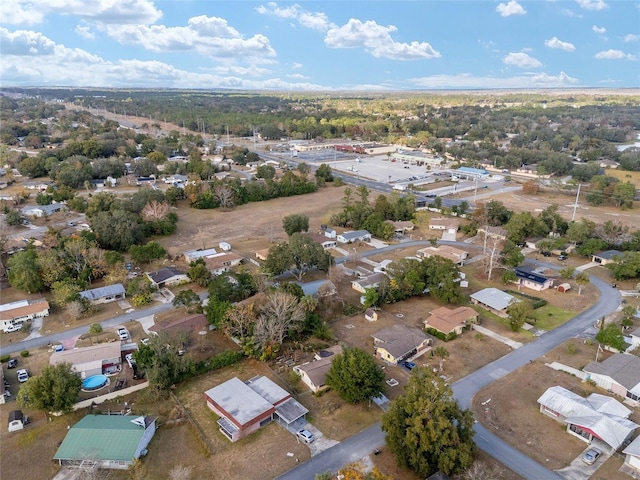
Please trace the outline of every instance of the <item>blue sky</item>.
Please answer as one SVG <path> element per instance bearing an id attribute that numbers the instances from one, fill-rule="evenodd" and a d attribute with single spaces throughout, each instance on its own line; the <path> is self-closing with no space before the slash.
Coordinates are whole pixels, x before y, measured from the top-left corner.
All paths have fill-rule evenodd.
<path id="1" fill-rule="evenodd" d="M 3 0 L 0 5 L 0 86 L 43 86 L 184 88 L 304 91 L 453 89 L 630 88 L 640 88 L 640 1 L 616 0 L 397 1 L 365 0 L 338 1 L 260 2 L 237 0 Z"/>

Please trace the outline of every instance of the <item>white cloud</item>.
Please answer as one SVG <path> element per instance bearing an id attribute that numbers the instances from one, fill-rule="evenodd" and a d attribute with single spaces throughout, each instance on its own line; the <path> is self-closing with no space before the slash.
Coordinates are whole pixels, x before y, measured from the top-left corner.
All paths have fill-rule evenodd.
<path id="1" fill-rule="evenodd" d="M 289 78 L 300 80 L 307 80 L 311 78 L 302 74 L 287 74 L 286 76 Z"/>
<path id="2" fill-rule="evenodd" d="M 231 75 L 229 74 L 237 75 L 245 77 L 261 77 L 270 73 L 268 69 L 255 66 L 244 67 L 231 65 L 221 65 L 213 68 L 213 72 L 222 75 Z"/>
<path id="3" fill-rule="evenodd" d="M 610 49 L 605 51 L 601 51 L 595 54 L 594 59 L 619 59 L 636 60 L 635 56 L 631 55 L 619 50 Z"/>
<path id="4" fill-rule="evenodd" d="M 306 28 L 319 31 L 325 31 L 333 26 L 329 21 L 325 13 L 319 12 L 310 12 L 303 9 L 300 5 L 296 4 L 285 7 L 279 7 L 276 2 L 269 2 L 266 6 L 262 5 L 255 8 L 257 12 L 264 15 L 271 15 L 283 19 L 290 19 L 297 20 L 300 25 Z"/>
<path id="5" fill-rule="evenodd" d="M 595 25 L 592 26 L 592 31 L 595 33 L 599 34 L 603 34 L 606 33 L 606 28 L 604 27 L 599 27 Z"/>
<path id="6" fill-rule="evenodd" d="M 567 9 L 563 9 L 561 13 L 565 16 L 573 18 L 582 18 L 582 15 L 575 12 L 571 10 Z"/>
<path id="7" fill-rule="evenodd" d="M 10 56 L 32 56 L 51 55 L 55 53 L 56 46 L 55 42 L 38 32 L 22 30 L 11 32 L 4 28 L 0 28 L 0 43 L 2 46 L 2 51 L 3 57 Z"/>
<path id="8" fill-rule="evenodd" d="M 521 52 L 511 52 L 503 58 L 503 63 L 525 69 L 538 68 L 542 66 L 541 62 L 525 53 Z"/>
<path id="9" fill-rule="evenodd" d="M 327 33 L 324 40 L 327 47 L 332 48 L 363 48 L 376 58 L 384 58 L 396 60 L 408 60 L 437 58 L 441 55 L 427 42 L 398 43 L 393 40 L 390 34 L 398 29 L 394 26 L 382 26 L 373 21 L 362 22 L 352 18 L 344 26 L 331 28 Z"/>
<path id="10" fill-rule="evenodd" d="M 566 42 L 560 40 L 555 36 L 550 39 L 544 42 L 547 47 L 554 49 L 560 49 L 569 52 L 573 52 L 576 48 L 572 43 Z"/>
<path id="11" fill-rule="evenodd" d="M 86 39 L 93 39 L 95 38 L 95 34 L 91 31 L 89 26 L 85 25 L 77 25 L 75 29 L 75 32 L 80 36 Z"/>
<path id="12" fill-rule="evenodd" d="M 301 63 L 295 62 L 292 64 L 292 68 L 295 69 L 299 69 L 303 67 L 303 64 Z"/>
<path id="13" fill-rule="evenodd" d="M 479 77 L 471 74 L 447 75 L 438 75 L 409 79 L 408 81 L 412 83 L 418 88 L 447 89 L 492 89 L 515 88 L 558 88 L 572 86 L 578 84 L 579 80 L 569 76 L 565 72 L 561 72 L 557 75 L 551 75 L 544 73 L 501 78 L 497 77 Z"/>
<path id="14" fill-rule="evenodd" d="M 627 34 L 623 39 L 624 42 L 632 42 L 639 41 L 640 39 L 640 35 L 634 34 Z"/>
<path id="15" fill-rule="evenodd" d="M 608 4 L 602 0 L 576 0 L 579 5 L 584 9 L 589 10 L 594 10 L 599 11 L 608 8 Z"/>
<path id="16" fill-rule="evenodd" d="M 526 10 L 515 0 L 511 0 L 507 3 L 500 3 L 496 8 L 496 10 L 501 16 L 506 17 L 513 15 L 522 15 L 526 14 Z"/>
<path id="17" fill-rule="evenodd" d="M 22 25 L 33 25 L 43 23 L 47 14 L 74 15 L 83 19 L 106 24 L 131 24 L 136 23 L 151 24 L 162 18 L 162 12 L 155 7 L 152 0 L 93 0 L 89 3 L 85 0 L 3 0 L 0 10 L 0 16 L 3 24 Z"/>
<path id="18" fill-rule="evenodd" d="M 271 46 L 268 38 L 260 34 L 245 39 L 236 29 L 228 25 L 226 20 L 216 17 L 199 16 L 190 18 L 187 26 L 171 27 L 160 25 L 109 25 L 103 28 L 107 34 L 122 44 L 140 45 L 148 50 L 156 52 L 179 51 L 193 51 L 212 58 L 241 59 L 255 59 L 275 56 L 275 51 Z"/>

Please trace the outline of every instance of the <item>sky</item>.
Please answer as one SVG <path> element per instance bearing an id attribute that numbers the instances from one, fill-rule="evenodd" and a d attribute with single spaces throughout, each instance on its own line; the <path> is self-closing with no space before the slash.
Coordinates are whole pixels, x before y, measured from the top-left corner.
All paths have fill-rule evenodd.
<path id="1" fill-rule="evenodd" d="M 227 0 L 4 0 L 0 1 L 0 86 L 67 86 L 84 87 L 218 89 L 297 91 L 379 91 L 471 89 L 640 88 L 640 0 L 467 0 L 385 0 L 335 0 L 284 2 Z"/>

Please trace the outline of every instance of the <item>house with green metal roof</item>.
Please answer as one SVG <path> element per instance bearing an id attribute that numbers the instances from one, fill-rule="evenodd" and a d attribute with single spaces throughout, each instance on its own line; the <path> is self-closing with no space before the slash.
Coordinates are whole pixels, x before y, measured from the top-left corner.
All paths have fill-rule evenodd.
<path id="1" fill-rule="evenodd" d="M 91 464 L 103 469 L 126 469 L 132 464 L 134 459 L 138 459 L 146 453 L 146 449 L 156 430 L 156 417 L 109 415 L 87 415 L 77 423 L 69 429 L 65 438 L 53 458 L 63 465 L 72 465 Z"/>

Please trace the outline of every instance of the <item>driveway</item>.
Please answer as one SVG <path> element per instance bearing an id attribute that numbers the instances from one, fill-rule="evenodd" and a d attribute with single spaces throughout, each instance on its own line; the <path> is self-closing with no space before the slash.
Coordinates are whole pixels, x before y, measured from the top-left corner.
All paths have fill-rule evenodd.
<path id="1" fill-rule="evenodd" d="M 609 447 L 602 442 L 594 441 L 593 445 L 588 445 L 571 464 L 564 468 L 557 471 L 564 479 L 571 480 L 588 480 L 604 463 L 610 457 L 610 453 L 608 453 Z M 587 465 L 582 459 L 583 454 L 592 447 L 598 448 L 602 453 L 593 465 Z"/>

